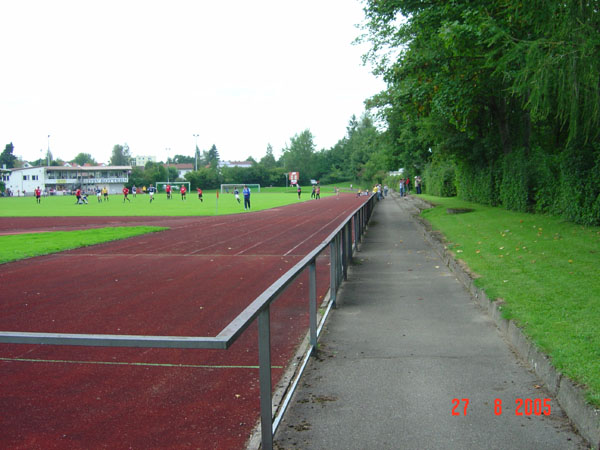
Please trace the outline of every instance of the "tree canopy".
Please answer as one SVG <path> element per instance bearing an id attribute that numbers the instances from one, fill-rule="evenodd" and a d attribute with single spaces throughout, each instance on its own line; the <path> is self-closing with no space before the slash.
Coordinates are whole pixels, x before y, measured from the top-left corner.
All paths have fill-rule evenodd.
<path id="1" fill-rule="evenodd" d="M 367 21 L 361 41 L 371 44 L 365 58 L 387 82 L 387 89 L 369 100 L 369 106 L 378 109 L 380 118 L 388 124 L 385 135 L 391 160 L 413 172 L 451 165 L 456 168 L 456 186 L 460 197 L 491 204 L 501 204 L 511 209 L 559 213 L 573 220 L 588 223 L 600 222 L 600 186 L 595 180 L 600 169 L 600 89 L 600 36 L 597 32 L 600 12 L 594 2 L 491 0 L 457 0 L 450 2 L 427 2 L 411 0 L 366 0 L 364 10 Z M 430 179 L 441 174 L 434 170 L 429 172 Z"/>
<path id="2" fill-rule="evenodd" d="M 127 144 L 121 145 L 118 144 L 113 147 L 112 155 L 110 161 L 110 165 L 117 166 L 129 165 L 131 160 L 130 150 Z"/>
<path id="3" fill-rule="evenodd" d="M 15 168 L 15 163 L 17 159 L 15 155 L 13 154 L 14 150 L 14 146 L 12 142 L 6 145 L 5 148 L 0 155 L 0 168 L 5 165 L 7 169 L 8 168 Z"/>

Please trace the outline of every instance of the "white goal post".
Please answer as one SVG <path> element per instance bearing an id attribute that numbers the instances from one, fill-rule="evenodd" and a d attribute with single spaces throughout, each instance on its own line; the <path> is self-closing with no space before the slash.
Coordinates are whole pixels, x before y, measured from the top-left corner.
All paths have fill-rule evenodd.
<path id="1" fill-rule="evenodd" d="M 166 186 L 169 185 L 171 186 L 171 194 L 174 195 L 179 194 L 180 192 L 181 185 L 185 185 L 188 193 L 190 192 L 191 183 L 188 181 L 183 182 L 177 181 L 172 182 L 156 182 L 156 188 L 158 193 L 166 193 Z"/>
<path id="2" fill-rule="evenodd" d="M 235 188 L 237 187 L 241 195 L 242 193 L 243 187 L 246 186 L 251 189 L 252 192 L 256 192 L 260 193 L 260 184 L 244 183 L 239 183 L 235 184 L 221 184 L 220 186 L 220 190 L 221 194 L 226 193 L 226 192 L 233 193 Z"/>

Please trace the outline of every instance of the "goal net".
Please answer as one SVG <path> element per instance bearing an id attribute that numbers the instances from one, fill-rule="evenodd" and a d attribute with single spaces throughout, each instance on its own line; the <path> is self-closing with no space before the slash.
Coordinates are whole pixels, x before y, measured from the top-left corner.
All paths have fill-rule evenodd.
<path id="1" fill-rule="evenodd" d="M 221 184 L 220 191 L 222 193 L 233 193 L 236 187 L 240 193 L 241 194 L 244 186 L 246 186 L 251 189 L 252 192 L 260 192 L 260 184 L 243 183 L 239 183 L 237 184 Z"/>
<path id="2" fill-rule="evenodd" d="M 175 195 L 180 193 L 181 185 L 185 185 L 187 194 L 189 193 L 191 184 L 187 181 L 183 182 L 172 182 L 156 182 L 156 188 L 158 193 L 166 193 L 166 188 L 169 184 L 171 188 L 171 195 Z"/>

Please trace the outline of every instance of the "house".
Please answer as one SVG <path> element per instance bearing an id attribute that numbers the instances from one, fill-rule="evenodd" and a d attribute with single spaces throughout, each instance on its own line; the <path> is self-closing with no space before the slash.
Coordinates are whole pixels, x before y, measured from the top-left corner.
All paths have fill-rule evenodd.
<path id="1" fill-rule="evenodd" d="M 67 165 L 64 166 L 35 166 L 12 169 L 5 185 L 15 196 L 33 195 L 34 188 L 39 187 L 42 191 L 58 195 L 67 194 L 80 187 L 84 192 L 93 192 L 98 188 L 106 186 L 110 194 L 120 193 L 125 185 L 131 172 L 131 166 L 97 166 L 75 167 Z"/>

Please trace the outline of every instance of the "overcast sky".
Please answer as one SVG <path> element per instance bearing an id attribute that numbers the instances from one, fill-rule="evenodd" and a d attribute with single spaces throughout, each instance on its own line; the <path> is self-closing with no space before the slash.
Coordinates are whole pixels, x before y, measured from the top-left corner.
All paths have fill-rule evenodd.
<path id="1" fill-rule="evenodd" d="M 317 150 L 331 147 L 344 136 L 351 114 L 362 115 L 365 99 L 384 89 L 384 84 L 360 63 L 366 49 L 350 44 L 361 32 L 354 26 L 364 20 L 359 0 L 229 0 L 115 0 L 1 0 L 0 5 L 0 62 L 0 151 L 11 141 L 15 147 L 14 154 L 35 161 L 49 146 L 53 156 L 69 160 L 81 152 L 92 154 L 99 162 L 108 162 L 115 144 L 128 144 L 133 155 L 154 155 L 160 160 L 176 154 L 193 155 L 196 142 L 202 151 L 215 144 L 223 160 L 240 160 L 250 156 L 260 160 L 270 142 L 277 158 L 293 136 L 308 128 L 314 134 Z"/>

